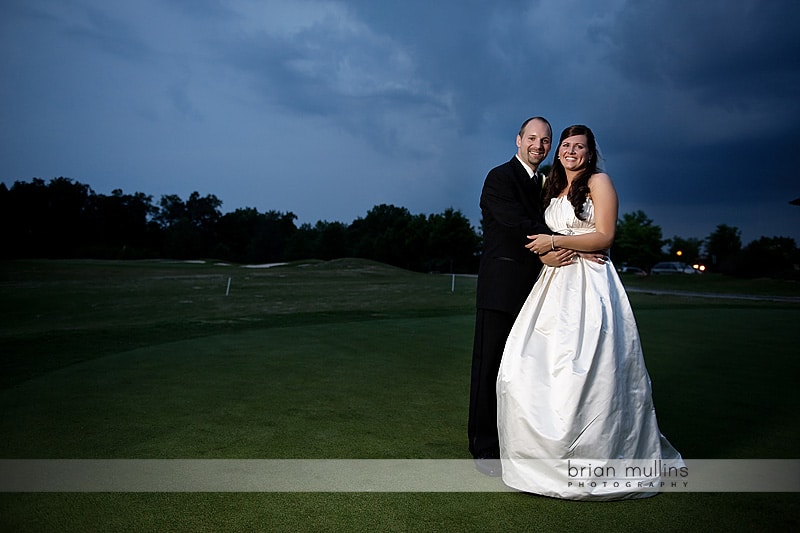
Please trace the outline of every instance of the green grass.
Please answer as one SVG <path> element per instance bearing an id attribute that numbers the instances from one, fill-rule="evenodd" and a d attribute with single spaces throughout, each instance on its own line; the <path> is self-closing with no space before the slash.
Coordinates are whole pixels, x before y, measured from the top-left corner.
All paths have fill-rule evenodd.
<path id="1" fill-rule="evenodd" d="M 246 269 L 236 266 L 155 262 L 27 261 L 0 263 L 0 435 L 1 458 L 468 458 L 465 435 L 475 279 L 458 277 L 452 293 L 450 277 L 412 273 L 365 261 L 343 260 L 324 263 L 310 262 L 269 269 Z M 797 494 L 667 493 L 646 500 L 609 503 L 568 502 L 503 491 L 499 493 L 45 493 L 0 495 L 0 531 L 576 531 L 797 530 Z M 796 414 L 800 404 L 797 388 L 800 304 L 684 297 L 631 293 L 663 432 L 687 458 L 796 458 L 800 443 Z M 787 284 L 719 279 L 706 275 L 624 281 L 662 290 L 787 295 Z"/>
<path id="2" fill-rule="evenodd" d="M 211 264 L 76 261 L 51 263 L 34 261 L 0 262 L 0 315 L 3 369 L 0 388 L 56 368 L 134 348 L 223 333 L 287 326 L 372 320 L 381 318 L 428 317 L 468 313 L 474 297 L 474 279 L 458 278 L 458 291 L 452 293 L 449 277 L 417 274 L 366 261 L 337 260 L 325 263 L 313 262 L 269 269 L 252 269 Z M 228 297 L 226 293 L 229 277 L 232 281 Z"/>
<path id="3" fill-rule="evenodd" d="M 674 290 L 714 294 L 725 293 L 751 295 L 763 295 L 800 298 L 800 283 L 790 280 L 773 279 L 769 278 L 746 279 L 709 273 L 698 275 L 682 275 L 676 274 L 641 277 L 628 274 L 622 275 L 626 286 L 639 289 Z"/>
<path id="4" fill-rule="evenodd" d="M 8 389 L 7 413 L 15 415 L 0 422 L 0 432 L 8 436 L 0 446 L 0 457 L 83 458 L 420 458 L 460 457 L 464 438 L 453 441 L 449 429 L 463 425 L 463 411 L 453 408 L 468 383 L 463 373 L 452 372 L 463 364 L 463 347 L 469 345 L 470 320 L 464 316 L 421 319 L 406 318 L 312 324 L 219 334 L 126 351 L 60 369 Z M 25 431 L 15 431 L 16 420 L 26 420 Z"/>

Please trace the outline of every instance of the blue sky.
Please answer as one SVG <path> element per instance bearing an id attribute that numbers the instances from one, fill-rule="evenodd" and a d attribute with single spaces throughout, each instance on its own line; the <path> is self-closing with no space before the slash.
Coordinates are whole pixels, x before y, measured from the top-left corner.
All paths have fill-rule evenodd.
<path id="1" fill-rule="evenodd" d="M 487 170 L 515 154 L 515 134 L 522 120 L 534 114 L 549 117 L 557 133 L 569 124 L 585 123 L 595 130 L 620 197 L 620 214 L 642 209 L 669 236 L 706 238 L 720 223 L 740 228 L 745 243 L 764 235 L 793 237 L 800 245 L 800 207 L 788 203 L 800 195 L 797 159 L 800 155 L 800 2 L 793 0 L 675 0 L 407 1 L 105 0 L 1 0 L 0 17 L 0 182 L 66 176 L 108 195 L 113 189 L 154 195 L 215 194 L 226 213 L 240 207 L 295 212 L 300 223 L 320 220 L 350 222 L 381 202 L 406 207 L 413 213 L 439 213 L 452 206 L 479 224 L 478 195 Z"/>

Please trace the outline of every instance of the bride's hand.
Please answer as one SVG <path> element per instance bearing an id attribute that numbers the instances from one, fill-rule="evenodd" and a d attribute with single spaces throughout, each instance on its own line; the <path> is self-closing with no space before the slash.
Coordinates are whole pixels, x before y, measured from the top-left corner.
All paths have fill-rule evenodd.
<path id="1" fill-rule="evenodd" d="M 541 255 L 556 249 L 553 243 L 553 235 L 538 234 L 527 237 L 532 240 L 524 246 L 530 250 L 530 251 Z"/>

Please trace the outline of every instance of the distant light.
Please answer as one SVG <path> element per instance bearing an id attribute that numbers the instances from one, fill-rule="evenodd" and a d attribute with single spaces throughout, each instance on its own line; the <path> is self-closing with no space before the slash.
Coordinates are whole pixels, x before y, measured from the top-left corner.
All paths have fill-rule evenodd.
<path id="1" fill-rule="evenodd" d="M 683 255 L 683 252 L 681 250 L 677 250 L 679 251 L 676 251 L 676 255 L 679 256 L 679 257 Z"/>
<path id="2" fill-rule="evenodd" d="M 706 269 L 705 265 L 699 264 L 693 264 L 692 267 L 696 270 L 701 271 L 699 272 L 704 272 Z"/>

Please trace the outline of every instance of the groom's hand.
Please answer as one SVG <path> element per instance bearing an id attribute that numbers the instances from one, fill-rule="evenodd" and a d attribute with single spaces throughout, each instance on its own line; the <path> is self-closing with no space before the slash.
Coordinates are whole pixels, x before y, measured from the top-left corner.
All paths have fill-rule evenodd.
<path id="1" fill-rule="evenodd" d="M 574 251 L 567 249 L 558 249 L 538 256 L 542 263 L 548 266 L 555 267 L 559 267 L 571 264 L 576 256 Z"/>
<path id="2" fill-rule="evenodd" d="M 586 260 L 600 264 L 605 264 L 609 259 L 606 251 L 597 251 L 595 252 L 577 252 L 578 255 L 585 260 Z"/>

